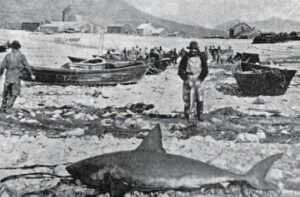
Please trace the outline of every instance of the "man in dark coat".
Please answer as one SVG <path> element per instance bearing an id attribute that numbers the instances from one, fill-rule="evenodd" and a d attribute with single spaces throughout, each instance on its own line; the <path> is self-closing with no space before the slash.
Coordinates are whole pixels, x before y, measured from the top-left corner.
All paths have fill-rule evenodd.
<path id="1" fill-rule="evenodd" d="M 205 79 L 208 73 L 207 59 L 205 53 L 200 52 L 197 41 L 191 41 L 188 48 L 189 52 L 185 54 L 181 60 L 178 71 L 178 74 L 183 81 L 183 99 L 185 104 L 184 107 L 184 111 L 185 117 L 189 120 L 193 122 L 197 120 L 200 121 L 204 118 L 202 117 L 203 111 L 203 94 L 202 83 Z"/>
<path id="2" fill-rule="evenodd" d="M 20 51 L 21 46 L 19 42 L 18 41 L 14 41 L 10 44 L 11 52 L 7 54 L 4 58 L 0 67 L 0 76 L 2 75 L 5 70 L 6 72 L 4 86 L 2 103 L 1 110 L 1 111 L 5 112 L 9 109 L 12 108 L 15 102 L 16 98 L 20 95 L 21 83 L 21 78 L 24 73 L 24 71 L 26 71 L 32 76 L 30 77 L 34 79 L 34 77 L 32 71 L 26 58 Z"/>

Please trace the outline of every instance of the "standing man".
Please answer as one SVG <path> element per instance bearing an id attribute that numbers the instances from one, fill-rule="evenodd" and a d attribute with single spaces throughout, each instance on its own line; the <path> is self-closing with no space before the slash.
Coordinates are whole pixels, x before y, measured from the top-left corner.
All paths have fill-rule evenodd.
<path id="1" fill-rule="evenodd" d="M 3 60 L 0 69 L 0 77 L 3 73 L 5 69 L 6 71 L 3 94 L 1 110 L 2 112 L 6 112 L 8 109 L 12 108 L 17 97 L 18 96 L 20 95 L 21 81 L 22 74 L 25 73 L 22 71 L 28 71 L 31 76 L 31 78 L 35 78 L 33 75 L 28 62 L 27 61 L 26 57 L 20 51 L 21 45 L 18 41 L 14 41 L 10 44 L 11 52 L 6 55 Z"/>
<path id="2" fill-rule="evenodd" d="M 201 121 L 203 120 L 202 113 L 203 115 L 203 94 L 202 90 L 201 85 L 208 73 L 207 59 L 205 54 L 200 52 L 198 44 L 196 41 L 192 41 L 188 47 L 189 51 L 183 57 L 180 63 L 179 67 L 178 74 L 183 81 L 183 99 L 185 104 L 184 107 L 184 113 L 185 117 L 190 121 L 195 122 L 196 120 Z"/>

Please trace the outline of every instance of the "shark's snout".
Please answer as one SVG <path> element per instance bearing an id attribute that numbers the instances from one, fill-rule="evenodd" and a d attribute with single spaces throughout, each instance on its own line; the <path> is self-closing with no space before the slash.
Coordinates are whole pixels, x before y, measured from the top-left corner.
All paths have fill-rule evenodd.
<path id="1" fill-rule="evenodd" d="M 80 177 L 80 174 L 77 167 L 73 164 L 68 166 L 67 165 L 66 169 L 69 174 L 73 177 L 76 178 Z"/>

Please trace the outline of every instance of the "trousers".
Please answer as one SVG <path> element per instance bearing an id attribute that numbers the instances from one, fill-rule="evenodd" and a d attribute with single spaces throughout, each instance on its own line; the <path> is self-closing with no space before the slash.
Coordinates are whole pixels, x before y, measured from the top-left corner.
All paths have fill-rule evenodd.
<path id="1" fill-rule="evenodd" d="M 201 82 L 198 80 L 185 80 L 183 84 L 183 94 L 184 108 L 184 112 L 185 118 L 186 118 L 191 121 L 200 120 L 203 112 L 203 91 Z"/>
<path id="2" fill-rule="evenodd" d="M 20 94 L 20 83 L 6 83 L 4 84 L 3 95 L 2 104 L 1 109 L 5 111 L 6 110 L 12 108 L 16 100 L 17 96 L 21 95 Z"/>

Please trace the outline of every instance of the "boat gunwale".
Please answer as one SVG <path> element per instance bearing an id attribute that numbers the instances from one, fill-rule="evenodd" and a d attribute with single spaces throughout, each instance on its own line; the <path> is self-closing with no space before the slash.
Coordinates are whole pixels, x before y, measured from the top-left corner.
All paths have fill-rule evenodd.
<path id="1" fill-rule="evenodd" d="M 144 68 L 146 72 L 147 68 L 147 66 L 142 62 L 137 62 L 139 63 L 131 64 L 130 64 L 126 66 L 119 67 L 106 69 L 100 70 L 80 70 L 61 68 L 37 67 L 31 67 L 32 70 L 38 72 L 50 72 L 54 73 L 55 72 L 65 74 L 87 74 L 106 73 L 114 73 L 128 70 L 139 69 Z"/>

